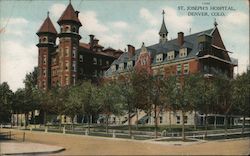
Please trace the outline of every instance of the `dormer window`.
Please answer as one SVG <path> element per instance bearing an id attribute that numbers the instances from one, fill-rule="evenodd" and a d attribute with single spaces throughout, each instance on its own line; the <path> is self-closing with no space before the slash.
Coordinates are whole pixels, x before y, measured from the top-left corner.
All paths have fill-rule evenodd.
<path id="1" fill-rule="evenodd" d="M 163 54 L 158 54 L 156 57 L 156 63 L 159 63 L 163 61 Z"/>
<path id="2" fill-rule="evenodd" d="M 112 73 L 113 72 L 117 71 L 116 70 L 116 65 L 115 64 L 111 66 Z"/>
<path id="3" fill-rule="evenodd" d="M 188 56 L 187 55 L 187 48 L 184 48 L 180 49 L 179 53 L 180 51 L 179 56 L 180 58 Z"/>
<path id="4" fill-rule="evenodd" d="M 167 60 L 173 60 L 175 56 L 175 51 L 171 51 L 167 53 Z"/>
<path id="5" fill-rule="evenodd" d="M 133 61 L 129 61 L 127 64 L 127 69 L 131 69 L 133 66 Z"/>
<path id="6" fill-rule="evenodd" d="M 120 63 L 119 66 L 119 71 L 125 70 L 124 69 L 124 63 Z"/>

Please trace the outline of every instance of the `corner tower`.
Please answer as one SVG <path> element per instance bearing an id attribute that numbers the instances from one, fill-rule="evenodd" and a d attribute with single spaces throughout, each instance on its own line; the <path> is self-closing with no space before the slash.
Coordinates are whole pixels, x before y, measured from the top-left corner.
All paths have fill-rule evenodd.
<path id="1" fill-rule="evenodd" d="M 164 17 L 165 13 L 164 9 L 162 12 L 163 19 L 161 27 L 159 33 L 159 38 L 160 36 L 159 42 L 161 43 L 165 43 L 167 41 L 167 37 L 168 33 L 165 23 Z"/>
<path id="2" fill-rule="evenodd" d="M 60 42 L 58 47 L 59 49 L 59 78 L 60 84 L 61 86 L 65 86 L 73 84 L 75 84 L 77 79 L 77 62 L 78 58 L 79 40 L 82 38 L 79 34 L 79 29 L 82 25 L 78 18 L 78 16 L 79 12 L 74 10 L 73 5 L 72 7 L 71 1 L 57 22 L 60 26 L 60 33 L 58 34 L 59 40 Z"/>
<path id="3" fill-rule="evenodd" d="M 39 73 L 38 78 L 38 88 L 41 89 L 48 90 L 51 86 L 51 68 L 50 70 L 51 62 L 51 54 L 54 50 L 55 52 L 57 32 L 54 26 L 51 21 L 51 20 L 49 16 L 49 11 L 47 14 L 47 17 L 40 28 L 36 34 L 38 35 L 39 39 L 39 43 L 36 45 L 38 48 L 39 55 L 38 62 Z"/>

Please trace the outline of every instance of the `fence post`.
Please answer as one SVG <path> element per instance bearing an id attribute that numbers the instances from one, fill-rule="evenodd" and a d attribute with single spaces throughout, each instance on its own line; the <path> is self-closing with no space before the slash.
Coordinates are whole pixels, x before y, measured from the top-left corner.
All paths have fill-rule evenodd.
<path id="1" fill-rule="evenodd" d="M 23 132 L 23 143 L 25 140 L 25 132 Z"/>
<path id="2" fill-rule="evenodd" d="M 45 133 L 49 132 L 48 131 L 48 127 L 46 125 L 45 127 Z"/>
<path id="3" fill-rule="evenodd" d="M 85 132 L 85 135 L 88 135 L 88 130 L 86 128 Z"/>
<path id="4" fill-rule="evenodd" d="M 65 126 L 64 124 L 63 130 L 63 134 L 65 134 L 66 133 Z"/>
<path id="5" fill-rule="evenodd" d="M 111 137 L 116 138 L 115 131 L 114 129 L 113 132 L 113 136 Z"/>
<path id="6" fill-rule="evenodd" d="M 1 128 L 2 130 L 3 126 L 1 123 Z"/>

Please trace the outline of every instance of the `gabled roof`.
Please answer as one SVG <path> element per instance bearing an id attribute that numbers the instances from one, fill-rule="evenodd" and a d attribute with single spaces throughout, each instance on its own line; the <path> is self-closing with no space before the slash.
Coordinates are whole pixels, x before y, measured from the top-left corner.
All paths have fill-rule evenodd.
<path id="1" fill-rule="evenodd" d="M 82 25 L 79 19 L 78 18 L 76 13 L 72 5 L 70 4 L 72 3 L 70 3 L 65 10 L 62 15 L 57 22 L 58 22 L 59 25 L 62 21 L 73 21 L 77 23 L 81 26 Z"/>
<path id="2" fill-rule="evenodd" d="M 149 46 L 146 47 L 148 52 L 150 53 L 152 58 L 153 58 L 152 63 L 152 65 L 156 65 L 156 57 L 154 57 L 158 54 L 166 54 L 171 51 L 178 51 L 182 48 L 189 48 L 189 51 L 187 56 L 183 58 L 179 57 L 179 56 L 178 52 L 176 56 L 173 60 L 170 61 L 172 62 L 189 59 L 197 57 L 197 55 L 195 55 L 199 52 L 198 41 L 197 43 L 197 38 L 201 33 L 205 33 L 211 36 L 215 29 L 214 28 L 196 33 L 190 35 L 184 36 L 184 44 L 181 46 L 178 45 L 178 40 L 177 38 L 172 40 L 170 40 L 164 43 L 159 43 Z M 123 63 L 131 60 L 136 61 L 138 58 L 141 51 L 141 47 L 140 49 L 135 50 L 135 55 L 131 58 L 128 57 L 128 53 L 127 52 L 123 53 L 120 57 L 113 62 L 112 65 L 118 65 L 121 63 Z M 111 68 L 110 68 L 106 71 L 105 75 L 107 76 L 112 74 Z M 171 62 L 165 58 L 162 63 L 166 63 Z"/>
<path id="3" fill-rule="evenodd" d="M 37 33 L 37 34 L 42 33 L 48 33 L 49 32 L 50 33 L 57 34 L 57 32 L 50 18 L 49 17 L 48 15 L 47 17 L 41 26 Z"/>

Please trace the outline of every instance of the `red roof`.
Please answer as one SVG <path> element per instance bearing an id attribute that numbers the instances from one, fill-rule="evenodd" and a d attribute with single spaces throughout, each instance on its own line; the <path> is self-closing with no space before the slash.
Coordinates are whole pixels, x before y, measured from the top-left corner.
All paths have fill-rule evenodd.
<path id="1" fill-rule="evenodd" d="M 90 49 L 90 45 L 86 43 L 80 43 L 80 47 L 87 48 L 85 49 Z"/>
<path id="2" fill-rule="evenodd" d="M 37 33 L 44 33 L 48 32 L 52 33 L 57 34 L 57 32 L 49 17 L 49 15 L 45 20 L 40 28 Z"/>
<path id="3" fill-rule="evenodd" d="M 76 22 L 81 25 L 82 25 L 78 18 L 76 13 L 72 5 L 70 4 L 72 3 L 70 3 L 65 10 L 62 15 L 57 22 L 60 24 L 62 21 L 72 21 Z"/>

